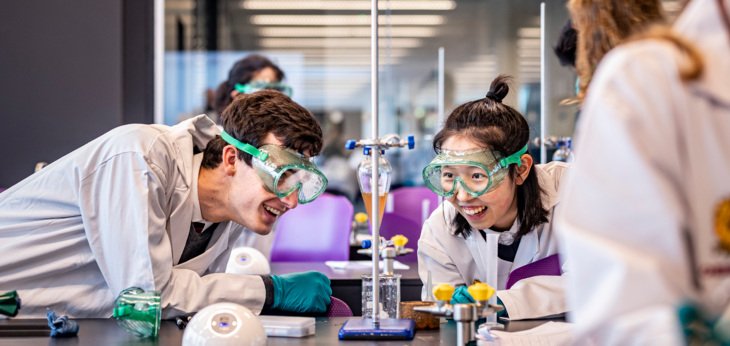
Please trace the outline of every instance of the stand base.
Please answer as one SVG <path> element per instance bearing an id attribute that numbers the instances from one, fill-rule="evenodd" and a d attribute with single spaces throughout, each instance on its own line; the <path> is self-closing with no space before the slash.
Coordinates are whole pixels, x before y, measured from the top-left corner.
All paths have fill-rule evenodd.
<path id="1" fill-rule="evenodd" d="M 340 329 L 338 334 L 339 340 L 413 340 L 415 332 L 415 322 L 410 319 L 381 319 L 378 326 L 373 326 L 373 320 L 369 318 L 351 318 Z"/>

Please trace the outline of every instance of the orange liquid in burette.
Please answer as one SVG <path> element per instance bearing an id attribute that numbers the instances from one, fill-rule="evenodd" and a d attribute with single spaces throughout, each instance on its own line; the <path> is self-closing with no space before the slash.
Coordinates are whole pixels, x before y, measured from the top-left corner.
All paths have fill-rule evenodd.
<path id="1" fill-rule="evenodd" d="M 367 213 L 370 220 L 372 220 L 372 193 L 364 193 L 363 191 L 362 195 Z M 388 192 L 380 195 L 379 200 L 379 216 L 378 220 L 380 225 L 382 223 L 382 219 L 385 208 Z"/>

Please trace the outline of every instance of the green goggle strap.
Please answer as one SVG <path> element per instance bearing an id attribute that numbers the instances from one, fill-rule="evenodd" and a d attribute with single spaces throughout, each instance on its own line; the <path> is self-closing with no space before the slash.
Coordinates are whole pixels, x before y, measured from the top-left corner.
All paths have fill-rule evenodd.
<path id="1" fill-rule="evenodd" d="M 236 83 L 234 87 L 237 92 L 245 94 L 249 94 L 252 89 L 249 84 L 242 84 Z"/>
<path id="2" fill-rule="evenodd" d="M 521 167 L 521 156 L 526 153 L 528 149 L 528 145 L 526 144 L 523 148 L 509 156 L 500 160 L 499 163 L 501 167 L 507 167 L 511 164 L 516 164 Z"/>
<path id="3" fill-rule="evenodd" d="M 251 84 L 242 84 L 236 83 L 233 88 L 238 92 L 244 94 L 249 94 L 255 91 L 261 90 L 262 88 L 253 87 Z M 279 83 L 266 83 L 269 87 L 263 87 L 263 89 L 271 89 L 280 90 L 276 88 L 272 88 L 271 85 L 282 85 L 281 89 L 286 89 L 287 92 L 283 92 L 289 96 L 291 96 L 291 88 L 283 84 Z"/>
<path id="4" fill-rule="evenodd" d="M 233 137 L 223 130 L 222 129 L 220 135 L 223 140 L 239 149 L 244 152 L 249 154 L 263 162 L 268 159 L 268 153 L 260 151 L 260 150 L 249 144 L 241 142 Z"/>

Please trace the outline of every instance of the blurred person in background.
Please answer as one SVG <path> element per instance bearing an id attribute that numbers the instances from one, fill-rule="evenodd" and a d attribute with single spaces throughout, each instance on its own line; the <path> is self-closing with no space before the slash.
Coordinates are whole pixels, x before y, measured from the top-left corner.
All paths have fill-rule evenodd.
<path id="1" fill-rule="evenodd" d="M 237 61 L 230 69 L 226 80 L 221 83 L 213 94 L 212 105 L 213 114 L 208 113 L 209 117 L 218 121 L 218 116 L 238 95 L 251 93 L 259 90 L 272 89 L 282 92 L 291 97 L 291 88 L 282 83 L 285 77 L 284 72 L 267 57 L 255 53 Z M 263 235 L 245 231 L 234 247 L 244 246 L 254 248 L 263 254 L 266 258 L 270 258 L 271 251 L 275 237 L 273 233 Z"/>
<path id="2" fill-rule="evenodd" d="M 575 57 L 575 63 L 578 75 L 578 100 L 583 99 L 591 81 L 594 71 L 606 53 L 632 35 L 639 32 L 656 23 L 663 23 L 665 19 L 660 0 L 569 0 L 568 7 L 573 27 L 577 33 L 577 53 Z"/>
<path id="3" fill-rule="evenodd" d="M 237 95 L 251 93 L 259 90 L 268 89 L 272 89 L 280 91 L 291 97 L 293 92 L 290 87 L 282 83 L 285 77 L 284 72 L 275 64 L 271 60 L 264 56 L 256 54 L 251 54 L 239 60 L 233 65 L 229 71 L 227 79 L 220 84 L 213 95 L 212 104 L 212 108 L 216 114 L 222 114 L 222 112 L 232 101 Z M 218 118 L 211 116 L 211 118 Z"/>
<path id="4" fill-rule="evenodd" d="M 561 191 L 562 206 L 556 215 L 556 226 L 570 275 L 567 281 L 567 296 L 577 337 L 576 344 L 587 344 L 589 339 L 605 345 L 631 345 L 730 344 L 730 173 L 730 17 L 729 0 L 692 0 L 671 28 L 656 28 L 613 50 L 602 61 L 586 95 L 577 142 L 576 159 Z"/>

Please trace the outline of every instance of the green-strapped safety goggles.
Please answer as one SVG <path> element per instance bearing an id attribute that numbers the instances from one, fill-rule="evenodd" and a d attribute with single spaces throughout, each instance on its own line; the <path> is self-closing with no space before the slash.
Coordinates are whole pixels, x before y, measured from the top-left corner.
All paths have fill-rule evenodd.
<path id="1" fill-rule="evenodd" d="M 266 144 L 258 148 L 246 143 L 241 142 L 234 138 L 222 130 L 221 135 L 223 140 L 253 157 L 252 164 L 258 175 L 262 180 L 266 189 L 282 199 L 298 189 L 298 201 L 303 204 L 311 202 L 325 191 L 328 181 L 324 175 L 310 159 L 292 150 L 271 144 Z"/>
<path id="2" fill-rule="evenodd" d="M 245 84 L 235 84 L 235 90 L 239 92 L 239 93 L 248 94 L 258 91 L 267 89 L 279 91 L 288 96 L 291 97 L 293 93 L 292 88 L 288 85 L 284 83 L 272 83 L 259 81 L 255 81 Z"/>
<path id="3" fill-rule="evenodd" d="M 440 196 L 448 198 L 454 195 L 459 184 L 468 193 L 475 198 L 493 190 L 498 187 L 507 175 L 509 165 L 514 164 L 521 165 L 521 156 L 527 152 L 528 145 L 526 145 L 521 149 L 507 157 L 502 158 L 487 149 L 481 149 L 465 151 L 458 151 L 442 150 L 423 171 L 423 178 L 426 186 Z"/>

